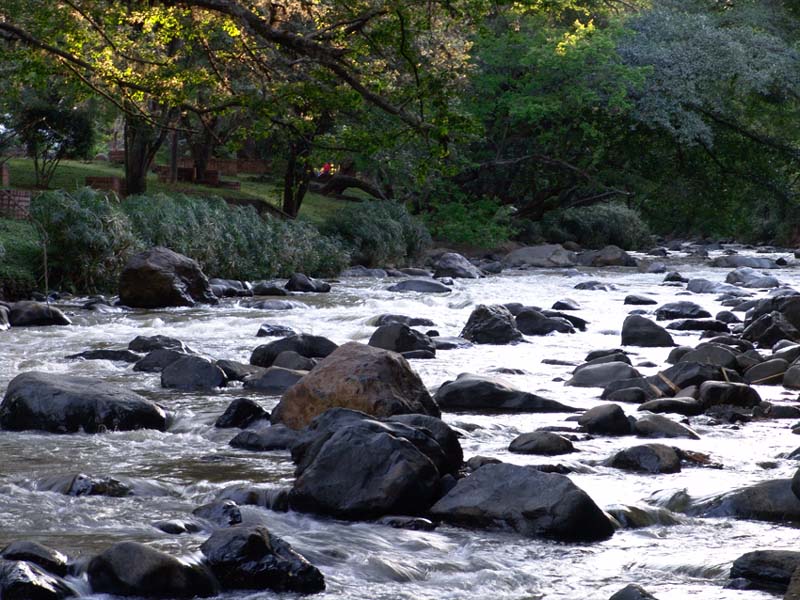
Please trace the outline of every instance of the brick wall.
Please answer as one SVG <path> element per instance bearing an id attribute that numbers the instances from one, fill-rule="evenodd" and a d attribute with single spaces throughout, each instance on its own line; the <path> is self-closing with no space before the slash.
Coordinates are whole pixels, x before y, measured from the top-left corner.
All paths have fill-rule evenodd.
<path id="1" fill-rule="evenodd" d="M 8 165 L 4 163 L 0 167 L 0 187 L 6 188 L 10 187 L 10 175 Z"/>
<path id="2" fill-rule="evenodd" d="M 114 191 L 118 196 L 123 197 L 125 196 L 127 191 L 125 181 L 123 178 L 115 177 L 86 177 L 85 182 L 86 186 L 98 190 Z"/>
<path id="3" fill-rule="evenodd" d="M 16 190 L 0 190 L 0 216 L 7 218 L 22 219 L 28 219 L 31 200 L 31 192 Z"/>

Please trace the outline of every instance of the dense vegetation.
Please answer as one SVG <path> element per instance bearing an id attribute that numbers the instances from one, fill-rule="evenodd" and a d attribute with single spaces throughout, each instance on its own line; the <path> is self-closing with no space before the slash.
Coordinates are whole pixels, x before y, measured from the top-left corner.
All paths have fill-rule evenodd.
<path id="1" fill-rule="evenodd" d="M 60 158 L 87 156 L 89 143 L 103 152 L 112 136 L 122 137 L 126 151 L 125 171 L 129 192 L 144 194 L 150 165 L 169 161 L 169 151 L 191 158 L 199 175 L 214 157 L 261 158 L 271 165 L 265 177 L 287 214 L 299 215 L 310 192 L 375 198 L 381 202 L 361 208 L 342 202 L 323 230 L 340 236 L 354 260 L 370 264 L 399 263 L 415 255 L 428 238 L 405 214 L 403 204 L 419 215 L 435 238 L 454 243 L 493 246 L 513 237 L 524 242 L 574 240 L 590 246 L 613 242 L 632 247 L 645 243 L 647 230 L 660 234 L 732 236 L 755 241 L 790 241 L 797 237 L 800 131 L 800 10 L 789 0 L 525 0 L 521 2 L 381 0 L 270 3 L 233 0 L 110 3 L 97 0 L 72 0 L 65 4 L 23 0 L 7 0 L 0 5 L 0 62 L 6 86 L 0 93 L 0 162 L 9 150 L 23 150 L 37 161 L 35 184 L 45 186 Z M 135 242 L 154 242 L 172 235 L 221 275 L 283 272 L 301 263 L 318 272 L 331 271 L 342 255 L 333 242 L 301 225 L 253 224 L 247 211 L 231 211 L 227 221 L 242 232 L 206 231 L 211 240 L 233 244 L 241 254 L 261 248 L 259 256 L 226 261 L 194 246 L 192 217 L 204 223 L 218 207 L 212 201 L 197 215 L 183 200 L 165 203 L 169 218 L 157 219 L 161 199 L 134 202 L 148 208 L 124 214 Z M 79 279 L 93 284 L 103 262 L 87 264 Z M 326 162 L 338 167 L 326 181 L 314 174 Z M 276 246 L 292 238 L 296 256 Z M 96 135 L 78 136 L 74 123 Z"/>

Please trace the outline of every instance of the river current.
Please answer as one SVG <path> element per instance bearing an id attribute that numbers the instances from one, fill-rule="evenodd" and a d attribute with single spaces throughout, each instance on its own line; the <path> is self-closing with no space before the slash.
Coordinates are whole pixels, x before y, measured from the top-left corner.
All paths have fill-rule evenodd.
<path id="1" fill-rule="evenodd" d="M 66 361 L 64 356 L 90 349 L 124 348 L 137 334 L 174 336 L 208 357 L 248 362 L 251 350 L 273 338 L 255 338 L 260 324 L 268 321 L 342 342 L 366 342 L 375 328 L 366 323 L 377 314 L 393 313 L 432 319 L 441 335 L 458 335 L 475 305 L 519 302 L 548 308 L 559 299 L 572 298 L 582 306 L 575 314 L 589 321 L 588 331 L 528 338 L 524 344 L 439 351 L 435 359 L 410 361 L 432 393 L 444 382 L 463 372 L 493 375 L 498 368 L 521 369 L 525 374 L 501 376 L 519 388 L 584 409 L 599 404 L 600 388 L 565 387 L 572 367 L 542 363 L 544 358 L 581 363 L 589 350 L 619 347 L 621 322 L 633 307 L 622 304 L 627 294 L 649 294 L 660 303 L 690 299 L 714 314 L 723 308 L 713 294 L 687 296 L 684 287 L 661 286 L 664 275 L 619 268 L 580 268 L 579 272 L 541 269 L 509 272 L 479 280 L 456 280 L 450 295 L 387 292 L 394 280 L 342 279 L 328 293 L 292 297 L 303 305 L 287 312 L 246 309 L 238 299 L 226 299 L 217 307 L 98 314 L 78 309 L 79 303 L 58 304 L 74 321 L 70 327 L 16 328 L 0 333 L 0 396 L 13 377 L 30 369 L 96 377 L 123 385 L 153 399 L 176 415 L 170 430 L 57 435 L 34 432 L 0 432 L 0 547 L 16 539 L 32 539 L 75 556 L 90 556 L 117 541 L 137 540 L 192 561 L 208 534 L 167 535 L 151 525 L 161 519 L 186 518 L 196 506 L 213 500 L 224 487 L 242 483 L 291 485 L 293 466 L 287 452 L 248 452 L 227 445 L 237 430 L 213 428 L 214 421 L 235 397 L 249 396 L 271 410 L 279 397 L 247 393 L 233 385 L 212 393 L 184 393 L 161 389 L 158 375 L 134 372 L 130 365 L 105 361 Z M 628 583 L 638 583 L 661 600 L 774 598 L 765 592 L 724 589 L 732 561 L 745 552 L 761 549 L 796 549 L 797 529 L 763 522 L 675 515 L 647 528 L 618 530 L 607 542 L 570 544 L 526 538 L 514 533 L 462 529 L 444 525 L 431 532 L 420 532 L 242 506 L 245 522 L 263 523 L 288 541 L 324 573 L 328 589 L 316 598 L 447 600 L 465 598 L 578 600 L 607 598 Z M 461 431 L 465 458 L 483 454 L 516 464 L 562 464 L 575 469 L 569 476 L 604 509 L 626 504 L 655 512 L 657 500 L 681 489 L 696 498 L 775 478 L 791 477 L 799 464 L 786 456 L 800 445 L 788 421 L 765 420 L 737 426 L 711 426 L 703 416 L 689 419 L 701 440 L 662 440 L 665 444 L 708 454 L 722 469 L 685 467 L 679 474 L 637 475 L 596 464 L 619 450 L 645 441 L 629 437 L 601 437 L 576 443 L 579 452 L 556 458 L 511 454 L 506 448 L 517 435 L 547 425 L 568 425 L 566 414 L 490 415 L 444 413 L 444 420 Z M 71 472 L 143 479 L 157 484 L 150 495 L 121 498 L 68 496 L 36 490 L 35 480 Z M 721 283 L 728 269 L 713 269 L 705 262 L 678 253 L 667 259 L 669 269 Z M 647 376 L 665 367 L 668 348 L 629 348 L 634 366 L 649 361 L 659 366 L 638 368 Z M 798 395 L 779 386 L 756 386 L 764 400 L 793 404 Z M 585 291 L 572 289 L 589 278 L 615 284 L 616 291 Z M 770 272 L 800 291 L 800 266 Z M 270 592 L 236 592 L 219 597 L 234 600 L 277 598 Z M 672 332 L 678 344 L 697 345 L 700 332 Z M 70 579 L 88 598 L 110 598 L 89 593 L 86 582 Z M 627 414 L 635 414 L 636 405 L 622 405 Z"/>

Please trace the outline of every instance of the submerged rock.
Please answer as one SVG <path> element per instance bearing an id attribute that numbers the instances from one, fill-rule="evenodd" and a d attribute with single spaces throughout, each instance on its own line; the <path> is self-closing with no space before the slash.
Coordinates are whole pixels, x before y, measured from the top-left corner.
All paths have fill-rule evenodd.
<path id="1" fill-rule="evenodd" d="M 166 366 L 161 373 L 161 386 L 165 388 L 177 389 L 182 391 L 209 390 L 225 386 L 227 380 L 221 368 L 209 360 L 198 356 L 184 356 Z"/>
<path id="2" fill-rule="evenodd" d="M 667 347 L 675 345 L 672 336 L 662 327 L 650 320 L 639 315 L 630 315 L 624 320 L 622 328 L 621 340 L 622 346 L 657 347 Z"/>
<path id="3" fill-rule="evenodd" d="M 614 468 L 631 471 L 655 474 L 662 473 L 676 473 L 681 471 L 680 458 L 674 448 L 661 444 L 645 444 L 625 449 L 617 453 L 608 461 L 608 465 Z"/>
<path id="4" fill-rule="evenodd" d="M 292 351 L 306 358 L 325 358 L 338 348 L 337 344 L 324 337 L 305 334 L 298 334 L 285 337 L 257 347 L 251 354 L 250 361 L 252 365 L 263 367 L 270 367 L 281 353 L 288 351 Z"/>
<path id="5" fill-rule="evenodd" d="M 12 560 L 0 559 L 0 597 L 10 600 L 60 600 L 77 596 L 77 592 L 59 577 L 50 574 L 35 564 L 21 560 Z"/>
<path id="6" fill-rule="evenodd" d="M 574 412 L 578 409 L 515 388 L 503 379 L 469 374 L 460 374 L 455 381 L 444 382 L 435 395 L 435 400 L 441 408 L 447 411 L 509 412 Z"/>
<path id="7" fill-rule="evenodd" d="M 58 309 L 43 303 L 31 301 L 21 301 L 12 304 L 8 312 L 8 321 L 12 327 L 45 326 L 62 326 L 71 325 L 71 321 Z"/>

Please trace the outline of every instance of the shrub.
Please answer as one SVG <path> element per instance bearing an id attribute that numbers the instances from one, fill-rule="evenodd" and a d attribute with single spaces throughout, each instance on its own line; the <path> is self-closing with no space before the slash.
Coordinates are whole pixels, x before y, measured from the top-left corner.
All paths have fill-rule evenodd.
<path id="1" fill-rule="evenodd" d="M 426 216 L 426 221 L 433 236 L 444 241 L 487 248 L 495 247 L 509 240 L 515 232 L 511 222 L 511 207 L 501 205 L 494 199 L 482 198 L 472 202 L 453 201 L 435 204 L 432 212 Z"/>
<path id="2" fill-rule="evenodd" d="M 590 248 L 598 248 L 612 244 L 625 249 L 638 249 L 644 247 L 651 241 L 649 229 L 637 211 L 618 204 L 599 204 L 586 207 L 578 207 L 547 213 L 542 220 L 542 231 L 545 238 L 552 242 L 562 243 L 568 241 L 573 241 Z"/>
<path id="3" fill-rule="evenodd" d="M 353 263 L 374 267 L 378 266 L 407 264 L 420 257 L 431 242 L 430 235 L 422 222 L 411 215 L 403 204 L 389 201 L 366 201 L 350 205 L 335 213 L 324 226 L 325 232 L 342 240 L 350 252 Z"/>
<path id="4" fill-rule="evenodd" d="M 119 271 L 131 255 L 142 246 L 132 232 L 130 223 L 117 198 L 85 187 L 73 193 L 61 191 L 46 192 L 35 198 L 31 205 L 31 218 L 42 228 L 46 235 L 45 241 L 51 285 L 84 291 L 115 288 Z"/>
<path id="5" fill-rule="evenodd" d="M 13 300 L 29 297 L 31 292 L 36 289 L 41 270 L 41 251 L 39 237 L 33 224 L 29 222 L 0 218 L 0 248 L 5 249 L 0 254 L 0 299 Z"/>

